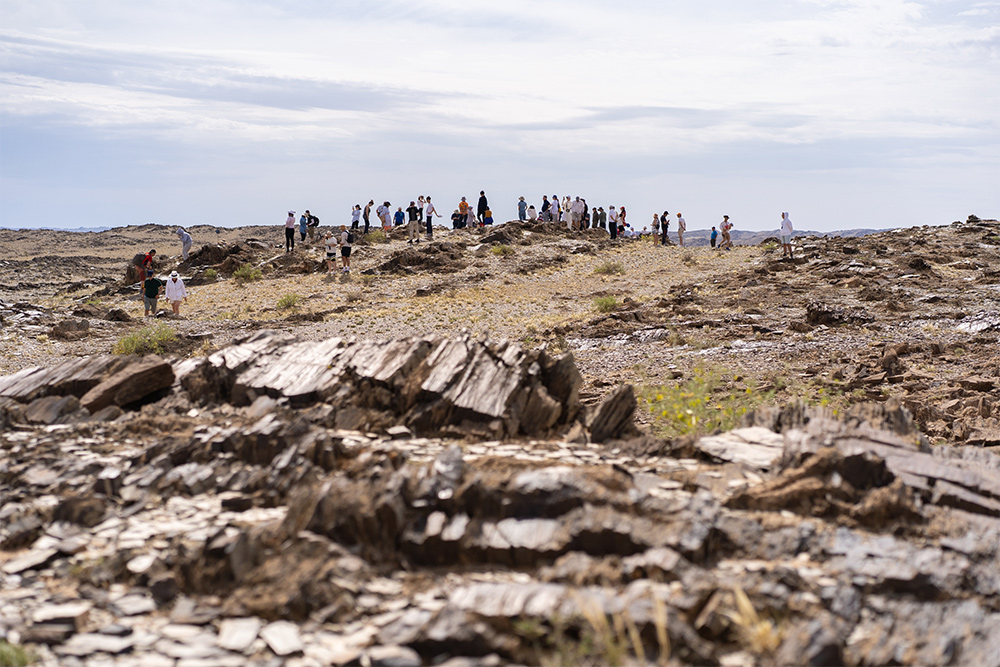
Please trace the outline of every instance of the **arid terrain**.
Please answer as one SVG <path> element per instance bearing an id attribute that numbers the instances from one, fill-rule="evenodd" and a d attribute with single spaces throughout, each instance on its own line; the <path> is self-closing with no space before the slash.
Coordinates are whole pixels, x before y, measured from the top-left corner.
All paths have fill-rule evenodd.
<path id="1" fill-rule="evenodd" d="M 29 653 L 44 665 L 310 665 L 853 664 L 1000 664 L 1000 222 L 970 220 L 852 237 L 796 237 L 794 259 L 784 259 L 776 240 L 725 250 L 654 246 L 649 239 L 611 242 L 603 231 L 570 232 L 555 225 L 511 223 L 487 230 L 436 230 L 434 240 L 409 246 L 402 230 L 355 245 L 350 275 L 326 273 L 318 243 L 284 253 L 280 228 L 194 228 L 192 257 L 182 262 L 173 228 L 151 225 L 96 232 L 0 231 L 0 649 Z M 158 317 L 145 319 L 138 285 L 123 279 L 134 254 L 158 249 L 157 275 L 179 270 L 191 294 L 176 318 L 162 300 Z"/>

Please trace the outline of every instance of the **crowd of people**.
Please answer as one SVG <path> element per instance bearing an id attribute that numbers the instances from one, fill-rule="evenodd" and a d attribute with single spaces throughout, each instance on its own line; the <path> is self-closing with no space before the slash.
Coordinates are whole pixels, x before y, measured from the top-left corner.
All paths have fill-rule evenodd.
<path id="1" fill-rule="evenodd" d="M 655 245 L 670 245 L 670 229 L 672 218 L 666 209 L 660 214 L 654 213 L 651 227 L 634 228 L 628 221 L 626 206 L 590 207 L 584 197 L 543 195 L 539 207 L 528 203 L 522 195 L 517 202 L 518 220 L 565 223 L 569 230 L 601 229 L 606 231 L 612 239 L 650 237 Z M 393 212 L 393 205 L 387 199 L 377 207 L 373 198 L 363 207 L 358 203 L 352 209 L 350 227 L 352 231 L 366 236 L 376 224 L 386 232 L 394 228 L 406 226 L 408 244 L 420 243 L 422 233 L 429 240 L 433 238 L 433 217 L 442 218 L 429 196 L 420 195 L 406 207 L 398 206 Z M 494 224 L 494 218 L 485 191 L 480 191 L 475 207 L 464 195 L 450 217 L 453 230 L 476 226 L 482 227 Z M 732 250 L 731 232 L 733 225 L 728 215 L 724 215 L 722 221 L 711 229 L 709 241 L 712 248 Z M 299 220 L 301 241 L 313 241 L 315 227 L 319 225 L 319 219 L 307 210 Z M 295 211 L 290 211 L 285 223 L 286 235 L 286 253 L 294 250 Z M 678 246 L 683 246 L 687 225 L 683 213 L 677 212 L 675 232 Z M 785 250 L 785 256 L 791 256 L 790 248 Z"/>
<path id="2" fill-rule="evenodd" d="M 667 209 L 660 214 L 653 213 L 652 225 L 637 232 L 629 223 L 625 206 L 615 206 L 591 208 L 585 198 L 565 196 L 561 201 L 557 195 L 544 195 L 538 209 L 522 196 L 517 201 L 518 220 L 564 223 L 569 230 L 601 229 L 607 231 L 612 239 L 650 237 L 655 245 L 669 245 L 671 218 Z M 436 209 L 430 196 L 419 195 L 406 209 L 398 205 L 394 213 L 388 199 L 376 207 L 373 198 L 363 208 L 359 203 L 352 208 L 350 225 L 342 224 L 337 232 L 330 230 L 323 235 L 322 243 L 325 249 L 327 274 L 333 274 L 339 254 L 341 273 L 349 274 L 352 248 L 359 234 L 367 235 L 372 229 L 372 212 L 384 232 L 406 225 L 408 244 L 421 243 L 421 233 L 425 233 L 428 241 L 433 238 L 433 219 L 443 217 Z M 178 316 L 182 302 L 188 300 L 183 278 L 174 270 L 165 281 L 154 277 L 155 248 L 144 255 L 141 263 L 143 296 L 146 316 L 156 315 L 158 300 L 162 293 L 170 303 L 173 313 Z M 494 218 L 485 191 L 480 191 L 475 209 L 464 195 L 451 216 L 453 230 L 494 224 Z M 300 243 L 314 243 L 321 220 L 307 209 L 296 221 L 296 211 L 289 209 L 285 224 L 285 253 L 294 252 L 297 225 Z M 712 248 L 732 250 L 731 232 L 733 224 L 727 214 L 718 225 L 711 228 L 709 240 Z M 788 212 L 782 212 L 780 233 L 783 257 L 793 258 L 791 240 L 794 230 Z M 191 235 L 182 227 L 176 230 L 183 260 L 187 260 L 193 243 Z M 677 246 L 684 246 L 684 235 L 688 228 L 682 213 L 676 212 Z"/>

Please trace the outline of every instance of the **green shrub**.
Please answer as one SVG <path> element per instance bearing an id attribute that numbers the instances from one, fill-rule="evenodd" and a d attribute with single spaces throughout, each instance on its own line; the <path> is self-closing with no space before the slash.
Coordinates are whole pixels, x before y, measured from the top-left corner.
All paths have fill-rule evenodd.
<path id="1" fill-rule="evenodd" d="M 24 667 L 34 662 L 36 657 L 19 645 L 11 644 L 5 640 L 0 639 L 0 667 Z"/>
<path id="2" fill-rule="evenodd" d="M 774 391 L 760 392 L 750 385 L 743 389 L 728 389 L 719 373 L 701 368 L 695 368 L 688 378 L 676 384 L 641 389 L 640 394 L 654 418 L 659 433 L 665 437 L 675 437 L 687 434 L 702 434 L 720 430 L 728 430 L 735 427 L 744 414 L 773 399 Z"/>
<path id="3" fill-rule="evenodd" d="M 618 261 L 606 260 L 594 269 L 594 273 L 605 275 L 624 275 L 625 271 L 623 264 Z"/>
<path id="4" fill-rule="evenodd" d="M 363 240 L 369 244 L 384 243 L 389 243 L 390 240 L 387 234 L 381 229 L 372 229 L 368 234 L 364 235 Z"/>
<path id="5" fill-rule="evenodd" d="M 111 351 L 116 354 L 139 354 L 160 353 L 165 350 L 166 344 L 177 340 L 176 332 L 166 324 L 158 323 L 123 336 L 117 341 Z"/>
<path id="6" fill-rule="evenodd" d="M 277 308 L 283 310 L 294 308 L 301 302 L 302 298 L 299 294 L 285 294 L 277 301 Z"/>
<path id="7" fill-rule="evenodd" d="M 499 256 L 505 256 L 513 254 L 515 251 L 513 247 L 503 244 L 498 244 L 490 248 L 490 252 L 494 255 Z"/>
<path id="8" fill-rule="evenodd" d="M 208 268 L 204 273 L 204 278 L 208 281 L 213 281 L 217 280 L 218 275 L 218 271 L 213 268 Z"/>
<path id="9" fill-rule="evenodd" d="M 242 285 L 254 281 L 260 280 L 262 276 L 261 270 L 252 266 L 250 263 L 245 263 L 233 273 L 233 277 L 237 284 Z"/>
<path id="10" fill-rule="evenodd" d="M 604 313 L 608 313 L 613 311 L 619 307 L 619 303 L 617 297 L 609 295 L 610 296 L 602 296 L 594 299 L 594 308 L 599 312 Z"/>

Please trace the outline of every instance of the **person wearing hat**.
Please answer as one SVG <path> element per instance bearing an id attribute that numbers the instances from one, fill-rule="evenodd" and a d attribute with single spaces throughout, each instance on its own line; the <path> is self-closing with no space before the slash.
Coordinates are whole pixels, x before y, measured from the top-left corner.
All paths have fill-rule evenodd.
<path id="1" fill-rule="evenodd" d="M 186 261 L 189 257 L 189 253 L 193 242 L 191 235 L 182 228 L 178 228 L 176 234 L 177 232 L 178 237 L 182 244 L 182 259 Z"/>
<path id="2" fill-rule="evenodd" d="M 186 288 L 183 281 L 180 277 L 178 272 L 175 270 L 171 272 L 165 286 L 165 296 L 172 308 L 174 315 L 180 315 L 179 311 L 182 300 L 186 302 L 187 296 Z"/>
<path id="3" fill-rule="evenodd" d="M 519 199 L 517 206 L 518 208 L 518 217 L 520 221 L 525 221 L 527 218 L 527 204 L 525 199 L 522 195 Z"/>

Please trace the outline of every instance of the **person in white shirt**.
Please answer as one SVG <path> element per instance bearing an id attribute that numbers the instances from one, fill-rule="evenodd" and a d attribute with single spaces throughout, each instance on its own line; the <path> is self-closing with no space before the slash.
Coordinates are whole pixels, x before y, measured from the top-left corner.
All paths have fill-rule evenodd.
<path id="1" fill-rule="evenodd" d="M 187 301 L 187 294 L 185 286 L 177 271 L 173 271 L 166 282 L 165 289 L 165 296 L 171 305 L 174 315 L 179 315 L 179 310 L 182 300 Z"/>
<path id="2" fill-rule="evenodd" d="M 432 216 L 442 217 L 436 210 L 432 202 L 430 196 L 427 196 L 425 200 L 424 212 L 426 215 L 426 231 L 428 240 L 431 240 L 433 235 Z"/>
<path id="3" fill-rule="evenodd" d="M 350 273 L 350 258 L 352 246 L 352 233 L 349 232 L 346 225 L 341 225 L 341 231 L 338 242 L 341 248 L 342 266 L 343 264 L 342 273 Z"/>
<path id="4" fill-rule="evenodd" d="M 339 239 L 335 238 L 332 231 L 327 231 L 324 238 L 324 243 L 325 247 L 327 271 L 328 275 L 333 274 L 336 261 L 338 242 L 339 244 Z"/>
<path id="5" fill-rule="evenodd" d="M 615 206 L 610 206 L 608 214 L 608 227 L 611 239 L 617 239 L 618 235 L 618 214 Z"/>
<path id="6" fill-rule="evenodd" d="M 783 247 L 783 257 L 793 258 L 791 241 L 794 230 L 788 212 L 783 212 L 780 231 L 782 247 Z"/>
<path id="7" fill-rule="evenodd" d="M 176 233 L 182 244 L 182 256 L 183 260 L 187 260 L 189 258 L 189 254 L 193 241 L 191 235 L 182 228 L 178 228 Z"/>
<path id="8" fill-rule="evenodd" d="M 678 245 L 683 247 L 683 234 L 686 229 L 686 222 L 679 211 L 676 215 L 678 220 L 677 223 Z"/>

